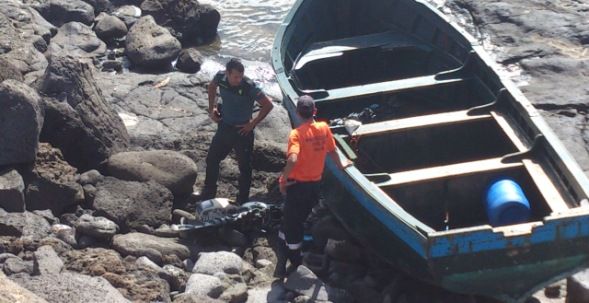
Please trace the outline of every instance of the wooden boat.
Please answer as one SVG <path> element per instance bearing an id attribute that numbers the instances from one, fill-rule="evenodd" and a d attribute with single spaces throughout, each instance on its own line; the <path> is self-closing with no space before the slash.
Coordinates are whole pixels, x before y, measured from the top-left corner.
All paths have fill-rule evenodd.
<path id="1" fill-rule="evenodd" d="M 334 214 L 357 239 L 394 265 L 415 277 L 455 292 L 487 296 L 510 302 L 519 302 L 546 285 L 576 272 L 588 263 L 589 243 L 589 208 L 585 206 L 589 191 L 588 179 L 539 114 L 513 83 L 499 74 L 494 63 L 473 38 L 424 1 L 399 0 L 298 0 L 278 30 L 272 56 L 273 64 L 293 126 L 300 122 L 295 113 L 296 99 L 303 94 L 314 96 L 318 109 L 317 118 L 332 122 L 340 156 L 352 158 L 356 164 L 343 172 L 328 160 L 324 190 L 327 203 Z M 531 206 L 531 218 L 523 223 L 501 226 L 490 226 L 484 204 L 485 190 L 493 180 L 504 177 L 511 178 L 521 186 Z M 348 131 L 336 122 L 352 115 L 364 122 L 357 129 Z"/>

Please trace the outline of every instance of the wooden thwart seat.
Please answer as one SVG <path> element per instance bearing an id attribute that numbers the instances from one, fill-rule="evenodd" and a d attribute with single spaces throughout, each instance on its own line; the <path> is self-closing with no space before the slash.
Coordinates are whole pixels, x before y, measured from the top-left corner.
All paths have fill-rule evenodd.
<path id="1" fill-rule="evenodd" d="M 362 125 L 352 134 L 358 137 L 378 135 L 385 133 L 391 133 L 407 131 L 413 129 L 423 128 L 442 125 L 461 123 L 482 120 L 489 120 L 493 118 L 490 114 L 469 115 L 469 110 L 463 110 L 459 111 L 449 112 L 444 113 L 427 115 L 407 118 L 380 122 Z"/>

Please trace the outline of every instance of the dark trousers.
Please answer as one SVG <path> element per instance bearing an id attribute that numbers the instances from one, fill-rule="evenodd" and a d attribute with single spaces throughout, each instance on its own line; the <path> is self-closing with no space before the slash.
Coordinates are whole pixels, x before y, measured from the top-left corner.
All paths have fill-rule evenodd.
<path id="1" fill-rule="evenodd" d="M 287 250 L 287 256 L 293 265 L 298 266 L 302 262 L 301 251 L 304 235 L 304 223 L 315 205 L 318 203 L 320 190 L 320 181 L 314 182 L 297 182 L 287 187 L 286 200 L 283 211 L 283 219 L 281 231 L 279 235 L 286 242 Z"/>
<path id="2" fill-rule="evenodd" d="M 206 163 L 207 164 L 206 171 L 205 185 L 203 191 L 206 199 L 215 198 L 217 190 L 217 183 L 219 176 L 219 165 L 221 161 L 225 159 L 233 148 L 237 158 L 240 174 L 238 179 L 239 185 L 239 191 L 236 202 L 242 204 L 249 201 L 249 195 L 251 183 L 252 171 L 251 164 L 254 139 L 254 135 L 253 131 L 246 135 L 239 134 L 239 128 L 228 124 L 219 123 L 217 131 L 213 138 L 207 154 Z"/>

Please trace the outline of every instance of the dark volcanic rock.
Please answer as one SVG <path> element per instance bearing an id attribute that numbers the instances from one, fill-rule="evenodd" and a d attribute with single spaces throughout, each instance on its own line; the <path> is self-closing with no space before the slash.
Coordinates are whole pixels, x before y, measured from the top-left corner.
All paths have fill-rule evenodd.
<path id="1" fill-rule="evenodd" d="M 42 16 L 56 26 L 60 26 L 66 23 L 74 21 L 83 23 L 89 25 L 93 22 L 95 16 L 94 13 L 94 8 L 89 4 L 80 0 L 25 0 L 25 3 L 29 4 L 34 8 L 40 12 Z"/>
<path id="2" fill-rule="evenodd" d="M 193 190 L 193 186 L 197 176 L 197 168 L 195 163 L 189 158 L 178 152 L 177 151 L 158 151 L 128 152 L 116 154 L 110 157 L 106 165 L 106 168 L 109 174 L 119 179 L 133 181 L 146 181 L 153 180 L 165 186 L 177 197 L 189 195 Z"/>
<path id="3" fill-rule="evenodd" d="M 43 125 L 43 112 L 39 95 L 32 88 L 21 82 L 11 79 L 0 83 L 0 118 L 0 160 L 0 166 L 21 163 L 33 162 L 35 158 L 40 132 Z"/>
<path id="4" fill-rule="evenodd" d="M 108 43 L 114 39 L 121 38 L 126 35 L 128 30 L 126 24 L 120 19 L 114 16 L 109 15 L 102 13 L 99 20 L 96 24 L 94 28 L 97 36 L 104 41 Z"/>
<path id="5" fill-rule="evenodd" d="M 58 33 L 51 41 L 49 46 L 49 50 L 52 56 L 92 57 L 103 56 L 106 52 L 106 44 L 96 36 L 91 27 L 79 22 L 70 22 L 60 26 Z"/>
<path id="6" fill-rule="evenodd" d="M 200 71 L 201 65 L 203 58 L 199 51 L 195 49 L 185 49 L 180 52 L 178 60 L 176 64 L 176 68 L 184 72 L 189 73 L 196 73 Z"/>
<path id="7" fill-rule="evenodd" d="M 41 210 L 50 209 L 55 215 L 59 215 L 69 208 L 81 203 L 84 199 L 83 190 L 80 184 L 76 183 L 76 172 L 77 170 L 64 161 L 60 151 L 45 143 L 41 142 L 34 169 L 29 173 L 24 176 L 27 184 L 26 193 L 26 205 L 28 210 Z"/>
<path id="8" fill-rule="evenodd" d="M 145 224 L 154 228 L 170 221 L 171 215 L 173 195 L 170 191 L 163 186 L 153 181 L 142 183 L 131 181 L 123 181 L 110 177 L 106 177 L 103 181 L 99 182 L 96 186 L 97 191 L 93 207 L 97 210 L 96 215 L 108 218 L 118 224 L 122 231 L 139 228 Z"/>
<path id="9" fill-rule="evenodd" d="M 184 1 L 164 0 L 145 0 L 141 5 L 141 9 L 145 15 L 152 15 L 158 24 L 162 25 L 168 28 L 172 34 L 184 43 L 197 44 L 203 44 L 211 41 L 216 37 L 218 25 L 221 17 L 218 11 L 209 5 L 200 4 L 195 0 Z"/>
<path id="10" fill-rule="evenodd" d="M 98 14 L 102 12 L 108 12 L 112 10 L 114 6 L 113 5 L 110 0 L 85 0 L 83 1 L 91 5 L 94 9 L 95 14 Z"/>
<path id="11" fill-rule="evenodd" d="M 40 240 L 45 237 L 50 233 L 50 224 L 42 217 L 29 212 L 19 213 L 8 213 L 1 209 L 0 210 L 0 236 L 7 236 L 24 237 L 36 241 Z"/>
<path id="12" fill-rule="evenodd" d="M 40 85 L 40 91 L 66 104 L 62 105 L 56 104 L 48 106 L 48 119 L 43 131 L 42 138 L 62 150 L 68 162 L 84 171 L 95 168 L 112 154 L 125 149 L 129 143 L 129 138 L 125 127 L 117 114 L 104 99 L 101 89 L 96 85 L 92 68 L 88 63 L 78 61 L 72 57 L 52 57 L 51 62 Z"/>
<path id="13" fill-rule="evenodd" d="M 25 209 L 24 188 L 24 182 L 22 176 L 15 170 L 8 171 L 0 171 L 0 207 L 9 212 L 23 212 Z"/>
<path id="14" fill-rule="evenodd" d="M 139 19 L 130 29 L 127 35 L 126 42 L 126 53 L 130 60 L 137 66 L 152 70 L 169 68 L 171 63 L 178 55 L 181 49 L 180 42 L 170 34 L 168 30 L 158 25 L 150 15 Z"/>

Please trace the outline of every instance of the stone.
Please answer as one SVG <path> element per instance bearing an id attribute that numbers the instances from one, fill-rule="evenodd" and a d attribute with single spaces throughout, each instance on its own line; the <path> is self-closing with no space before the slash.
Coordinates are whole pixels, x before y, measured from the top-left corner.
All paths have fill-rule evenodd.
<path id="1" fill-rule="evenodd" d="M 18 81 L 22 83 L 24 79 L 22 73 L 18 68 L 16 65 L 6 58 L 2 57 L 0 57 L 0 83 L 1 83 L 5 80 L 9 79 L 13 79 Z"/>
<path id="2" fill-rule="evenodd" d="M 180 53 L 175 67 L 179 70 L 188 73 L 196 73 L 200 71 L 203 58 L 199 51 L 195 49 L 183 49 Z"/>
<path id="3" fill-rule="evenodd" d="M 24 175 L 27 185 L 25 194 L 26 198 L 26 205 L 28 210 L 51 210 L 53 214 L 60 215 L 67 210 L 72 208 L 84 201 L 84 193 L 81 185 L 76 182 L 76 174 L 77 170 L 64 161 L 63 156 L 59 150 L 46 143 L 40 143 L 34 168 L 32 171 Z"/>
<path id="4" fill-rule="evenodd" d="M 66 23 L 74 21 L 83 23 L 89 25 L 92 23 L 95 17 L 94 12 L 94 8 L 89 4 L 80 0 L 32 0 L 27 1 L 32 7 L 39 11 L 42 16 L 54 25 L 58 27 Z"/>
<path id="5" fill-rule="evenodd" d="M 171 218 L 173 195 L 167 188 L 153 181 L 142 183 L 131 181 L 123 181 L 110 177 L 106 177 L 103 181 L 97 184 L 96 188 L 97 190 L 93 205 L 96 210 L 96 215 L 105 217 L 115 222 L 123 232 L 133 229 L 137 229 L 144 225 L 152 227 L 158 227 L 162 224 L 168 223 Z"/>
<path id="6" fill-rule="evenodd" d="M 199 273 L 195 273 L 190 276 L 187 283 L 185 293 L 191 295 L 215 298 L 217 298 L 227 289 L 228 285 L 219 278 L 214 276 Z"/>
<path id="7" fill-rule="evenodd" d="M 33 213 L 40 216 L 44 218 L 51 224 L 57 224 L 59 223 L 59 219 L 52 214 L 54 213 L 50 210 L 48 209 L 46 210 L 33 210 L 32 213 Z"/>
<path id="8" fill-rule="evenodd" d="M 82 185 L 88 185 L 88 184 L 92 185 L 96 185 L 96 184 L 104 179 L 104 177 L 99 171 L 95 170 L 90 170 L 80 175 L 79 183 Z"/>
<path id="9" fill-rule="evenodd" d="M 41 246 L 35 251 L 34 256 L 34 268 L 33 272 L 36 275 L 59 274 L 64 266 L 63 262 L 56 253 L 51 246 Z"/>
<path id="10" fill-rule="evenodd" d="M 19 213 L 8 213 L 1 209 L 0 210 L 0 236 L 6 236 L 23 237 L 34 241 L 38 241 L 47 236 L 50 232 L 50 224 L 42 217 L 29 212 Z"/>
<path id="11" fill-rule="evenodd" d="M 85 171 L 96 168 L 112 154 L 125 150 L 129 144 L 129 137 L 121 119 L 115 111 L 106 101 L 101 90 L 97 85 L 94 76 L 93 68 L 86 62 L 82 62 L 70 56 L 62 57 L 53 56 L 43 78 L 39 85 L 39 91 L 56 101 L 47 102 L 48 116 L 41 137 L 44 141 L 50 143 L 62 151 L 66 160 L 81 171 Z"/>
<path id="12" fill-rule="evenodd" d="M 51 227 L 51 231 L 55 236 L 56 237 L 71 246 L 74 247 L 78 246 L 78 244 L 76 238 L 76 230 L 70 226 L 62 224 L 56 224 L 52 226 Z"/>
<path id="13" fill-rule="evenodd" d="M 85 58 L 100 57 L 106 55 L 106 44 L 100 39 L 96 35 L 89 26 L 79 22 L 69 22 L 60 27 L 57 35 L 53 37 L 49 49 L 50 55 L 57 56 L 71 56 L 77 58 Z"/>
<path id="14" fill-rule="evenodd" d="M 172 265 L 165 265 L 162 271 L 159 276 L 166 280 L 170 285 L 171 290 L 181 291 L 185 290 L 186 285 L 189 275 L 182 269 Z"/>
<path id="15" fill-rule="evenodd" d="M 143 182 L 151 180 L 155 181 L 165 186 L 177 197 L 186 196 L 193 192 L 193 186 L 197 177 L 197 165 L 189 158 L 179 152 L 164 150 L 158 151 L 124 152 L 111 156 L 106 164 L 106 169 L 110 175 L 122 180 L 137 181 Z"/>
<path id="16" fill-rule="evenodd" d="M 126 35 L 128 30 L 126 24 L 120 19 L 114 16 L 108 15 L 104 13 L 101 13 L 102 16 L 99 21 L 95 24 L 94 30 L 99 38 L 108 43 L 114 39 L 122 38 Z"/>
<path id="17" fill-rule="evenodd" d="M 0 166 L 23 163 L 32 163 L 35 159 L 41 129 L 43 125 L 43 117 L 44 113 L 41 104 L 41 100 L 36 91 L 24 83 L 10 79 L 0 83 L 0 112 L 0 147 Z"/>
<path id="18" fill-rule="evenodd" d="M 25 210 L 24 188 L 25 188 L 24 182 L 21 175 L 15 170 L 11 170 L 7 172 L 0 172 L 0 207 L 9 212 L 24 212 Z"/>
<path id="19" fill-rule="evenodd" d="M 18 284 L 28 289 L 40 297 L 50 302 L 99 302 L 128 303 L 129 301 L 105 279 L 101 277 L 92 277 L 70 272 L 63 272 L 59 274 L 49 274 L 37 276 L 31 276 L 20 274 L 11 276 L 11 279 Z"/>
<path id="20" fill-rule="evenodd" d="M 136 66 L 152 70 L 163 69 L 169 68 L 172 61 L 176 59 L 181 49 L 181 45 L 179 41 L 170 34 L 168 30 L 158 25 L 151 16 L 146 16 L 139 19 L 130 29 L 127 35 L 126 42 L 126 52 L 128 57 Z"/>
<path id="21" fill-rule="evenodd" d="M 172 302 L 177 303 L 223 303 L 225 302 L 217 299 L 215 299 L 211 298 L 207 296 L 202 295 L 198 295 L 190 293 L 184 293 L 175 297 L 174 301 Z"/>
<path id="22" fill-rule="evenodd" d="M 175 255 L 182 259 L 188 258 L 191 254 L 191 248 L 178 239 L 170 238 L 162 238 L 150 235 L 138 233 L 131 233 L 123 235 L 116 235 L 113 239 L 113 248 L 124 256 L 130 255 L 138 257 L 145 256 L 158 264 L 162 264 L 162 256 L 167 255 Z"/>
<path id="23" fill-rule="evenodd" d="M 148 258 L 144 256 L 137 258 L 136 263 L 138 267 L 147 269 L 155 272 L 158 273 L 164 270 L 160 267 L 160 266 L 156 264 Z"/>
<path id="24" fill-rule="evenodd" d="M 126 25 L 129 30 L 137 21 L 141 17 L 142 13 L 141 9 L 139 7 L 132 5 L 124 5 L 120 7 L 113 11 L 112 15 L 121 19 Z"/>
<path id="25" fill-rule="evenodd" d="M 114 71 L 120 73 L 123 71 L 123 62 L 115 60 L 108 60 L 103 62 L 102 63 L 102 71 L 110 72 Z"/>
<path id="26" fill-rule="evenodd" d="M 113 2 L 112 4 L 110 0 L 85 0 L 83 1 L 91 5 L 94 9 L 95 14 L 110 11 L 113 9 Z"/>
<path id="27" fill-rule="evenodd" d="M 248 290 L 248 295 L 246 303 L 256 303 L 260 302 L 277 303 L 285 303 L 289 302 L 285 299 L 287 291 L 281 283 L 273 283 L 273 284 L 260 287 L 254 288 Z"/>
<path id="28" fill-rule="evenodd" d="M 229 287 L 223 292 L 219 298 L 221 300 L 225 302 L 229 302 L 233 303 L 244 302 L 247 300 L 248 294 L 248 288 L 246 284 L 244 283 L 235 283 Z"/>
<path id="29" fill-rule="evenodd" d="M 306 296 L 312 300 L 340 302 L 333 299 L 336 297 L 343 297 L 342 291 L 328 286 L 318 279 L 316 275 L 302 264 L 297 269 L 289 275 L 284 286 L 287 289 L 301 295 Z"/>
<path id="30" fill-rule="evenodd" d="M 2 265 L 3 271 L 6 275 L 11 275 L 20 273 L 24 273 L 31 274 L 33 271 L 33 266 L 32 262 L 23 261 L 22 259 L 18 258 L 11 258 L 6 260 L 6 262 Z"/>
<path id="31" fill-rule="evenodd" d="M 87 235 L 95 238 L 105 240 L 109 240 L 117 233 L 119 229 L 118 225 L 111 221 L 103 217 L 94 217 L 87 214 L 83 214 L 78 220 L 76 224 L 76 230 L 81 234 Z"/>
<path id="32" fill-rule="evenodd" d="M 21 303 L 47 303 L 47 301 L 39 297 L 32 292 L 26 289 L 15 283 L 9 279 L 0 271 L 0 302 Z"/>
<path id="33" fill-rule="evenodd" d="M 243 268 L 243 260 L 237 254 L 229 252 L 221 251 L 220 252 L 200 253 L 199 257 L 194 266 L 193 273 L 200 273 L 204 274 L 213 275 L 216 273 L 237 274 L 240 274 Z"/>

